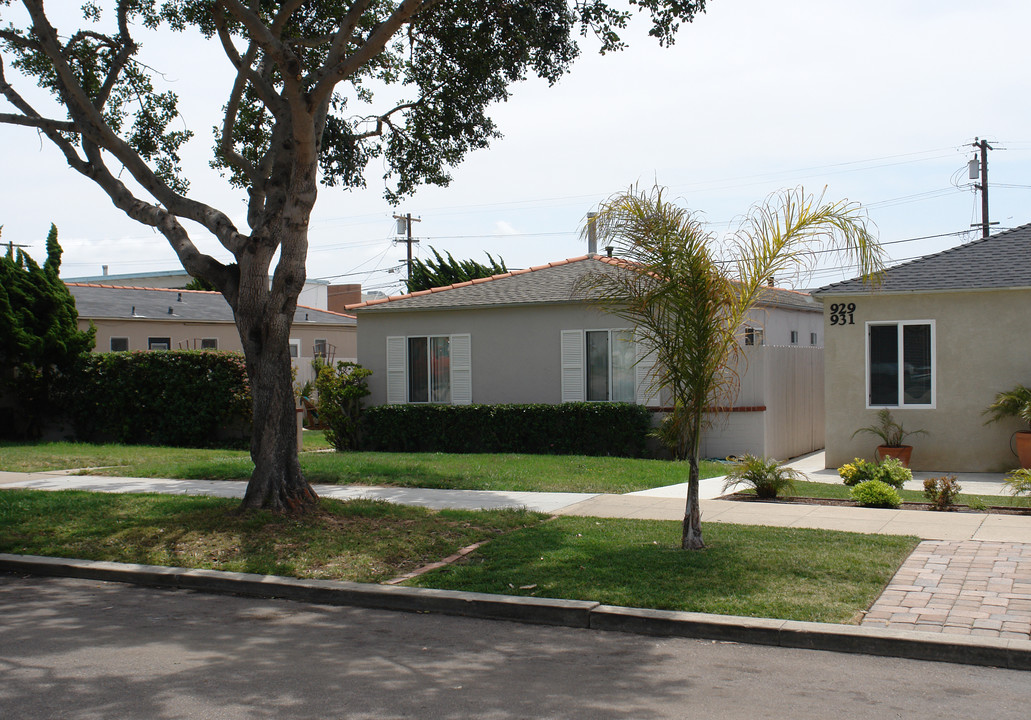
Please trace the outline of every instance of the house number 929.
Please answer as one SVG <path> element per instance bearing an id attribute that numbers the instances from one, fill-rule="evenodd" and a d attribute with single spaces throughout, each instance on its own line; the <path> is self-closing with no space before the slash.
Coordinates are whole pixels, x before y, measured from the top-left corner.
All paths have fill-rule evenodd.
<path id="1" fill-rule="evenodd" d="M 830 325 L 854 325 L 854 312 L 856 308 L 856 303 L 833 303 L 830 307 L 831 312 L 830 321 Z"/>

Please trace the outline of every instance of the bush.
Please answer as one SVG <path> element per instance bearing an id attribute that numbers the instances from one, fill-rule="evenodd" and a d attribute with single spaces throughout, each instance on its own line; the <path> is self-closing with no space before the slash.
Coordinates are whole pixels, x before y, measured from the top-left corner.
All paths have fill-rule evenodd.
<path id="1" fill-rule="evenodd" d="M 1031 469 L 1025 468 L 1022 468 L 1010 471 L 1010 475 L 1005 480 L 1008 492 L 1015 497 L 1019 495 L 1026 495 L 1031 496 Z"/>
<path id="2" fill-rule="evenodd" d="M 519 405 L 469 405 L 459 406 L 428 404 L 379 406 L 364 410 L 360 448 L 371 451 L 416 452 L 567 454 L 637 457 L 644 455 L 646 437 L 650 426 L 650 413 L 645 407 L 629 403 L 566 403 L 558 405 L 535 404 Z"/>
<path id="3" fill-rule="evenodd" d="M 954 475 L 949 477 L 929 478 L 924 480 L 924 494 L 931 504 L 933 510 L 944 511 L 951 509 L 962 488 Z"/>
<path id="4" fill-rule="evenodd" d="M 902 501 L 900 496 L 895 488 L 879 480 L 869 480 L 860 483 L 851 489 L 849 494 L 852 500 L 865 507 L 888 508 L 898 508 Z"/>
<path id="5" fill-rule="evenodd" d="M 757 497 L 764 499 L 772 499 L 777 497 L 780 493 L 794 489 L 794 481 L 804 477 L 801 473 L 783 465 L 775 459 L 767 459 L 746 454 L 732 469 L 727 475 L 723 487 L 724 492 L 736 484 L 742 483 L 750 487 L 754 490 Z"/>
<path id="6" fill-rule="evenodd" d="M 844 483 L 849 486 L 854 486 L 867 481 L 876 480 L 887 484 L 897 489 L 901 489 L 906 481 L 912 480 L 912 472 L 898 460 L 894 458 L 887 458 L 879 464 L 858 458 L 855 458 L 852 462 L 840 467 L 838 472 Z"/>
<path id="7" fill-rule="evenodd" d="M 239 353 L 203 351 L 136 351 L 97 354 L 86 357 L 75 371 L 69 375 L 62 391 L 65 407 L 80 440 L 195 447 L 244 444 L 249 438 L 252 403 L 243 355 Z"/>
<path id="8" fill-rule="evenodd" d="M 325 365 L 319 366 L 314 385 L 318 400 L 317 406 L 320 420 L 325 426 L 325 437 L 339 451 L 352 450 L 357 449 L 359 445 L 362 399 L 370 394 L 366 379 L 373 372 L 355 363 L 340 361 L 335 368 Z"/>

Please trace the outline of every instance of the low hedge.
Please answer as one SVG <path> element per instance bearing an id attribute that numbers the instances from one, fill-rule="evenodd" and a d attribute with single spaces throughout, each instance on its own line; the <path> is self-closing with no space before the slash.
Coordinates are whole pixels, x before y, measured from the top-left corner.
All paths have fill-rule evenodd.
<path id="1" fill-rule="evenodd" d="M 68 378 L 61 399 L 79 440 L 87 441 L 196 447 L 243 445 L 249 440 L 252 403 L 243 355 L 229 352 L 171 350 L 156 352 L 115 352 L 89 355 Z"/>
<path id="2" fill-rule="evenodd" d="M 635 457 L 644 456 L 646 436 L 650 428 L 650 413 L 645 407 L 628 403 L 565 403 L 558 405 L 536 404 L 514 405 L 392 405 L 369 408 L 363 412 L 361 448 L 368 451 L 413 452 L 571 454 Z"/>

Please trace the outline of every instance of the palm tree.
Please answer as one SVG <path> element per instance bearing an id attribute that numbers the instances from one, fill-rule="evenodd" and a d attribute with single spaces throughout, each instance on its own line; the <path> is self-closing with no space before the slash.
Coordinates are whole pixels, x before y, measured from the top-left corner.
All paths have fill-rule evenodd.
<path id="1" fill-rule="evenodd" d="M 659 435 L 677 458 L 689 461 L 689 480 L 682 539 L 683 549 L 703 549 L 698 495 L 700 437 L 712 408 L 730 407 L 738 389 L 736 368 L 742 351 L 739 334 L 747 315 L 769 293 L 769 279 L 813 269 L 817 250 L 837 252 L 855 261 L 866 278 L 877 278 L 883 267 L 883 250 L 869 232 L 860 205 L 843 201 L 827 203 L 799 188 L 777 194 L 751 210 L 737 233 L 722 241 L 685 209 L 665 199 L 663 190 L 657 187 L 646 193 L 633 188 L 608 200 L 593 219 L 599 238 L 616 251 L 608 269 L 589 274 L 578 290 L 598 300 L 607 311 L 634 324 L 638 338 L 654 351 L 656 363 L 651 389 L 663 388 L 671 398 L 672 408 Z"/>

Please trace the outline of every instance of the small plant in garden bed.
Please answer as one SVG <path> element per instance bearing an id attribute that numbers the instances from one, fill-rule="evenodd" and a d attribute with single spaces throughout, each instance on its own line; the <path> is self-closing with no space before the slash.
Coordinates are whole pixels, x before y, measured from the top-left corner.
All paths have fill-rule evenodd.
<path id="1" fill-rule="evenodd" d="M 959 494 L 962 489 L 955 476 L 945 476 L 937 478 L 926 478 L 923 484 L 924 488 L 923 493 L 930 503 L 932 510 L 943 511 L 952 509 Z"/>
<path id="2" fill-rule="evenodd" d="M 867 481 L 876 480 L 887 484 L 896 489 L 901 489 L 906 481 L 912 480 L 912 472 L 897 459 L 889 458 L 878 464 L 856 457 L 852 462 L 844 465 L 839 468 L 838 472 L 845 485 L 854 486 Z"/>
<path id="3" fill-rule="evenodd" d="M 1024 495 L 1031 496 L 1031 469 L 1025 468 L 1021 468 L 1011 471 L 1009 476 L 1005 480 L 1007 487 L 1007 491 L 1015 497 L 1019 495 Z"/>
<path id="4" fill-rule="evenodd" d="M 895 488 L 879 480 L 867 480 L 853 487 L 850 491 L 850 498 L 864 507 L 889 508 L 898 508 L 902 501 L 900 496 Z"/>
<path id="5" fill-rule="evenodd" d="M 743 484 L 753 489 L 757 497 L 763 499 L 772 499 L 784 492 L 793 491 L 795 481 L 804 479 L 804 475 L 793 469 L 785 466 L 775 459 L 745 455 L 731 470 L 727 475 L 723 487 L 724 492 L 738 484 Z"/>

